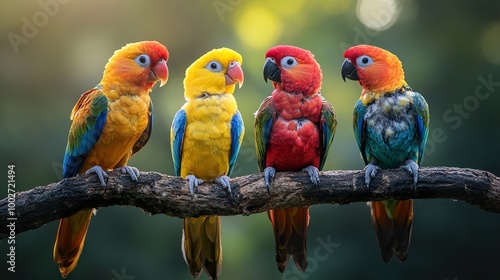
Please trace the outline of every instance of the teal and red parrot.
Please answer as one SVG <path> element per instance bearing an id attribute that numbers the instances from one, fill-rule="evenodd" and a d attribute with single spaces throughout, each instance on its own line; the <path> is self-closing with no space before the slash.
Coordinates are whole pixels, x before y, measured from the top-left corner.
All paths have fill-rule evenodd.
<path id="1" fill-rule="evenodd" d="M 341 71 L 342 77 L 358 81 L 362 88 L 361 96 L 355 105 L 353 119 L 354 134 L 363 159 L 366 165 L 365 170 L 365 183 L 367 188 L 379 169 L 402 167 L 412 174 L 415 188 L 418 180 L 418 170 L 424 154 L 428 134 L 429 122 L 429 110 L 428 105 L 422 95 L 412 90 L 406 82 L 401 62 L 397 56 L 384 49 L 368 45 L 359 45 L 347 49 L 344 54 L 344 60 Z M 410 243 L 413 217 L 413 200 L 386 200 L 371 202 L 371 213 L 378 241 L 384 262 L 388 263 L 394 255 L 402 262 L 406 259 Z"/>
<path id="2" fill-rule="evenodd" d="M 184 96 L 187 101 L 175 115 L 171 128 L 171 150 L 176 175 L 188 180 L 188 184 L 191 194 L 195 192 L 199 185 L 206 181 L 216 181 L 231 193 L 229 180 L 236 161 L 244 134 L 244 124 L 240 113 L 237 109 L 237 103 L 233 95 L 236 84 L 243 85 L 244 75 L 241 67 L 242 61 L 241 55 L 228 48 L 221 48 L 210 51 L 195 61 L 187 68 L 184 83 Z M 204 216 L 196 218 L 188 218 L 184 220 L 182 243 L 182 247 L 184 258 L 194 278 L 198 278 L 202 269 L 208 274 L 211 279 L 217 279 L 220 273 L 222 264 L 221 229 L 220 216 Z"/>
<path id="3" fill-rule="evenodd" d="M 309 176 L 312 184 L 319 186 L 319 172 L 324 166 L 336 129 L 337 120 L 333 107 L 322 96 L 320 92 L 322 80 L 321 68 L 310 51 L 294 46 L 280 45 L 267 50 L 263 73 L 265 81 L 271 80 L 274 88 L 272 94 L 263 101 L 255 115 L 254 128 L 257 157 L 259 170 L 264 173 L 265 185 L 268 191 L 276 171 L 305 171 Z M 309 207 L 268 210 L 268 216 L 273 226 L 276 248 L 276 260 L 279 271 L 284 271 L 291 255 L 299 270 L 305 271 L 307 267 L 307 251 L 306 246 L 307 230 L 309 222 Z"/>
<path id="4" fill-rule="evenodd" d="M 106 65 L 102 79 L 98 85 L 82 94 L 71 113 L 72 124 L 69 133 L 68 140 L 63 162 L 63 177 L 66 178 L 81 174 L 95 173 L 101 185 L 105 186 L 106 171 L 119 170 L 124 173 L 128 173 L 133 181 L 139 176 L 139 169 L 127 165 L 129 158 L 143 147 L 148 140 L 152 129 L 153 113 L 152 101 L 149 94 L 158 80 L 161 87 L 167 82 L 168 74 L 167 62 L 169 55 L 167 48 L 163 45 L 155 41 L 143 41 L 128 44 L 115 52 Z M 95 209 L 88 209 L 79 212 L 72 216 L 60 220 L 52 257 L 58 265 L 62 277 L 66 277 L 76 266 L 83 247 L 92 214 Z"/>

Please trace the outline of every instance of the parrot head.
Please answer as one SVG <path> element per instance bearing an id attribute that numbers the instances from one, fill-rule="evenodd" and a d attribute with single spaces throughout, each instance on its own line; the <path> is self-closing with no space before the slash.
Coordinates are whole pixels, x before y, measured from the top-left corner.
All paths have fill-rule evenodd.
<path id="1" fill-rule="evenodd" d="M 341 75 L 343 79 L 347 78 L 353 80 L 358 80 L 364 92 L 382 93 L 394 91 L 406 84 L 401 61 L 395 55 L 384 49 L 369 45 L 357 45 L 346 50 L 344 54 L 345 59 L 342 65 Z"/>
<path id="2" fill-rule="evenodd" d="M 266 54 L 266 61 L 263 70 L 264 79 L 267 83 L 267 79 L 273 81 L 274 88 L 280 88 L 290 93 L 301 93 L 307 96 L 317 93 L 321 87 L 322 75 L 320 66 L 316 61 L 313 54 L 309 51 L 298 47 L 285 45 L 279 45 L 268 50 Z"/>
<path id="3" fill-rule="evenodd" d="M 102 83 L 120 84 L 120 85 L 128 88 L 134 92 L 143 92 L 148 93 L 158 80 L 161 88 L 167 81 L 169 73 L 168 68 L 166 63 L 169 57 L 168 49 L 160 43 L 155 41 L 140 41 L 142 42 L 130 43 L 115 52 L 109 60 L 105 67 Z"/>
<path id="4" fill-rule="evenodd" d="M 232 94 L 237 83 L 241 89 L 244 81 L 244 75 L 241 66 L 242 62 L 242 58 L 240 54 L 233 50 L 228 48 L 221 48 L 211 50 L 192 63 L 186 70 L 186 75 L 184 80 L 185 96 L 186 100 L 198 97 L 201 94 Z"/>

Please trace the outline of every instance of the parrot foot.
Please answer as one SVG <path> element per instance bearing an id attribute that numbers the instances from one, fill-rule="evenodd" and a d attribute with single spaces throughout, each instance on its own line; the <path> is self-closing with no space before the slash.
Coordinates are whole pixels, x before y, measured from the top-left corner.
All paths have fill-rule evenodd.
<path id="1" fill-rule="evenodd" d="M 191 194 L 195 194 L 194 193 L 195 188 L 196 190 L 197 191 L 198 186 L 203 183 L 203 180 L 197 178 L 193 175 L 187 175 L 186 178 L 188 180 L 189 188 Z"/>
<path id="2" fill-rule="evenodd" d="M 368 190 L 371 179 L 375 177 L 377 172 L 380 168 L 377 166 L 371 163 L 370 163 L 365 167 L 364 172 L 365 170 L 365 181 L 366 187 Z"/>
<path id="3" fill-rule="evenodd" d="M 269 166 L 264 169 L 265 185 L 268 192 L 269 194 L 270 192 L 269 187 L 275 175 L 276 171 L 274 167 Z"/>
<path id="4" fill-rule="evenodd" d="M 102 186 L 106 186 L 105 180 L 108 176 L 104 170 L 100 166 L 96 165 L 86 171 L 85 174 L 95 173 L 96 174 L 101 185 Z"/>
<path id="5" fill-rule="evenodd" d="M 413 180 L 414 186 L 416 189 L 418 178 L 418 173 L 419 167 L 417 163 L 415 161 L 411 160 L 407 160 L 405 163 L 405 165 L 401 166 L 403 168 L 409 172 L 413 175 Z"/>
<path id="6" fill-rule="evenodd" d="M 310 165 L 311 166 L 306 167 L 301 170 L 307 172 L 310 178 L 311 183 L 313 183 L 315 187 L 316 186 L 319 186 L 320 179 L 319 176 L 319 172 L 318 168 L 315 167 Z"/>
<path id="7" fill-rule="evenodd" d="M 231 187 L 229 181 L 230 178 L 227 176 L 224 175 L 217 178 L 216 177 L 216 182 L 223 186 L 226 190 L 227 189 L 230 194 L 231 194 Z"/>
<path id="8" fill-rule="evenodd" d="M 137 179 L 139 176 L 139 171 L 136 167 L 126 166 L 122 166 L 124 167 L 115 168 L 114 170 L 125 174 L 129 174 L 129 177 L 130 175 L 132 181 L 137 181 Z"/>

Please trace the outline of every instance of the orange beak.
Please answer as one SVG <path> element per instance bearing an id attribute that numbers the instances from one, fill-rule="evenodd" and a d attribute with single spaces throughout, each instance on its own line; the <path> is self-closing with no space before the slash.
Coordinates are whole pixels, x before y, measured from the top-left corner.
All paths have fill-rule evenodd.
<path id="1" fill-rule="evenodd" d="M 164 86 L 166 83 L 168 79 L 169 74 L 168 69 L 166 62 L 166 60 L 162 59 L 159 60 L 157 64 L 152 67 L 150 72 L 149 75 L 149 81 L 155 82 L 159 80 L 161 81 L 160 83 L 160 87 Z"/>
<path id="2" fill-rule="evenodd" d="M 243 84 L 244 80 L 244 75 L 241 67 L 239 62 L 235 61 L 233 61 L 229 63 L 228 69 L 225 75 L 226 80 L 226 84 L 227 86 L 232 85 L 239 83 L 239 88 L 241 88 Z"/>

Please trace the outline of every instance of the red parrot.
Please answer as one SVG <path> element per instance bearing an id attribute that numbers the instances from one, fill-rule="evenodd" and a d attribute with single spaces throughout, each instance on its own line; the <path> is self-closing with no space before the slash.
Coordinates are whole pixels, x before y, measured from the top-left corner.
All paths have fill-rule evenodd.
<path id="1" fill-rule="evenodd" d="M 336 116 L 332 106 L 321 95 L 320 91 L 322 80 L 322 73 L 319 65 L 310 51 L 293 46 L 280 45 L 269 49 L 266 54 L 266 60 L 263 71 L 265 81 L 271 80 L 274 88 L 273 94 L 263 101 L 255 116 L 254 129 L 259 170 L 264 173 L 266 186 L 268 190 L 276 171 L 304 171 L 308 173 L 311 182 L 315 185 L 319 186 L 319 172 L 323 167 L 336 130 Z M 276 210 L 268 210 L 268 216 L 273 226 L 276 246 L 276 259 L 279 271 L 283 272 L 291 255 L 299 269 L 304 272 L 307 267 L 307 260 L 306 239 L 309 220 L 309 207 L 301 207 Z"/>
<path id="2" fill-rule="evenodd" d="M 132 180 L 136 180 L 139 175 L 138 168 L 127 166 L 128 159 L 143 147 L 149 139 L 152 127 L 152 103 L 149 94 L 157 81 L 161 81 L 160 87 L 168 81 L 168 69 L 166 63 L 168 59 L 168 52 L 165 46 L 155 41 L 145 41 L 128 44 L 115 52 L 106 65 L 101 82 L 94 88 L 82 94 L 71 113 L 72 124 L 69 133 L 63 164 L 63 177 L 67 178 L 80 174 L 96 173 L 101 184 L 105 186 L 106 171 L 116 169 L 129 174 Z M 82 250 L 92 214 L 95 209 L 81 210 L 73 216 L 61 219 L 59 225 L 53 252 L 53 258 L 59 266 L 60 273 L 64 278 L 75 268 Z"/>

